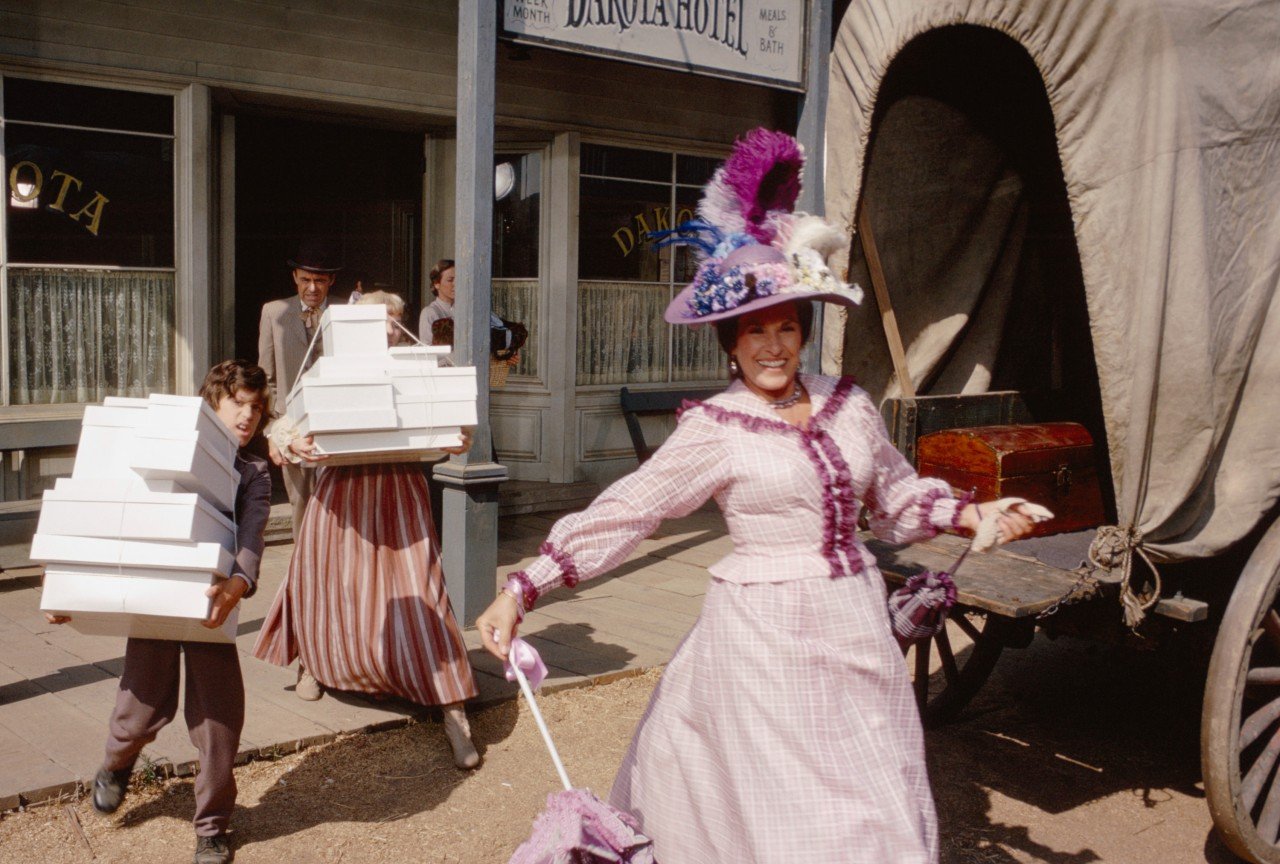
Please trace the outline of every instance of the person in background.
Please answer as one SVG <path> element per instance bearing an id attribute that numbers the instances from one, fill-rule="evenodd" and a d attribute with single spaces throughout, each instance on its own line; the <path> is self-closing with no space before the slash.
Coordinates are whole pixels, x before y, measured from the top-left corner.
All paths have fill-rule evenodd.
<path id="1" fill-rule="evenodd" d="M 190 737 L 199 754 L 200 768 L 195 780 L 195 864 L 226 864 L 233 856 L 227 832 L 237 793 L 233 770 L 244 720 L 245 696 L 236 644 L 129 638 L 115 706 L 110 719 L 105 759 L 92 784 L 92 805 L 102 814 L 114 813 L 123 802 L 134 765 L 140 753 L 174 717 L 178 706 L 180 667 L 185 656 L 185 717 Z M 235 500 L 236 554 L 230 577 L 209 588 L 210 612 L 203 625 L 214 630 L 222 626 L 240 600 L 255 593 L 270 506 L 271 482 L 267 463 L 244 450 L 269 411 L 270 395 L 265 371 L 243 360 L 221 362 L 208 372 L 200 393 L 240 444 L 235 463 L 240 477 Z M 71 616 L 46 616 L 51 623 L 65 623 Z"/>
<path id="2" fill-rule="evenodd" d="M 479 763 L 462 702 L 478 694 L 461 634 L 447 595 L 426 480 L 417 462 L 323 467 L 303 521 L 288 572 L 266 617 L 253 651 L 255 657 L 285 667 L 298 657 L 300 668 L 297 696 L 307 700 L 320 699 L 323 687 L 370 694 L 376 697 L 397 696 L 425 706 L 443 706 L 444 726 L 456 766 L 469 770 Z M 293 459 L 323 464 L 311 438 L 300 438 L 290 424 L 276 423 L 272 432 L 277 447 Z M 399 324 L 405 306 L 400 297 L 387 291 L 366 292 L 360 302 L 388 306 L 388 342 L 395 346 L 404 334 Z M 464 433 L 463 445 L 447 452 L 463 453 L 470 447 L 469 433 Z"/>
<path id="3" fill-rule="evenodd" d="M 455 298 L 455 286 L 456 271 L 454 259 L 439 259 L 429 274 L 434 300 L 424 308 L 419 317 L 418 335 L 420 340 L 427 345 L 433 344 L 432 335 L 432 325 L 439 320 L 452 317 Z"/>
<path id="4" fill-rule="evenodd" d="M 297 379 L 320 353 L 319 340 L 311 351 L 311 359 L 304 364 L 311 344 L 320 326 L 320 319 L 328 303 L 329 293 L 341 268 L 333 251 L 323 243 L 302 244 L 296 257 L 289 260 L 296 296 L 270 301 L 263 306 L 259 330 L 259 366 L 265 370 L 273 399 L 281 405 Z M 291 463 L 269 442 L 269 455 L 272 462 L 281 468 L 285 489 L 292 508 L 292 532 L 295 543 L 307 502 L 314 489 L 314 472 Z"/>
<path id="5" fill-rule="evenodd" d="M 425 344 L 451 344 L 454 337 L 451 327 L 446 327 L 447 335 L 442 343 L 437 322 L 453 318 L 453 308 L 456 296 L 456 268 L 454 259 L 439 259 L 430 273 L 432 288 L 435 299 L 425 307 L 419 317 L 419 338 Z M 521 325 L 510 325 L 495 313 L 490 312 L 490 351 L 509 366 L 514 367 L 520 363 L 519 349 L 528 335 Z M 513 331 L 512 326 L 520 331 L 520 335 Z"/>
<path id="6" fill-rule="evenodd" d="M 348 304 L 354 304 L 358 303 L 363 295 L 370 290 L 372 290 L 372 283 L 368 276 L 364 271 L 354 270 L 347 274 L 347 280 L 352 287 L 347 300 Z"/>

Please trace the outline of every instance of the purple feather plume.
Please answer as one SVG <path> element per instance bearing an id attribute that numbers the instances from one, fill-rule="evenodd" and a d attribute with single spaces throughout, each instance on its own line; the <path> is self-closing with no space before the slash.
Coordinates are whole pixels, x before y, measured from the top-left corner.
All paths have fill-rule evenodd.
<path id="1" fill-rule="evenodd" d="M 804 154 L 798 142 L 789 134 L 757 128 L 737 142 L 731 155 L 717 171 L 708 186 L 699 208 L 700 215 L 726 233 L 748 233 L 763 244 L 771 242 L 775 231 L 766 221 L 770 211 L 791 212 L 800 193 Z"/>

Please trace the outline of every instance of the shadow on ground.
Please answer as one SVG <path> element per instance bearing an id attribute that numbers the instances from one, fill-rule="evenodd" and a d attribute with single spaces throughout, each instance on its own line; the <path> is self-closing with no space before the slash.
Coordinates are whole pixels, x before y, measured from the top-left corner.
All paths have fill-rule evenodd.
<path id="1" fill-rule="evenodd" d="M 942 840 L 942 864 L 1010 864 L 1027 859 L 1052 864 L 1082 864 L 1103 860 L 1091 847 L 1088 832 L 1080 833 L 1071 851 L 1048 848 L 1033 840 L 1026 826 L 1003 823 L 992 816 L 993 793 L 1050 814 L 1063 814 L 1121 792 L 1136 797 L 1144 810 L 1154 810 L 1177 794 L 1203 800 L 1199 760 L 1199 718 L 1204 681 L 1202 665 L 1187 662 L 1184 651 L 1143 651 L 1063 638 L 1052 642 L 1040 634 L 1027 650 L 1004 652 L 991 679 L 955 723 L 927 731 L 931 775 L 937 799 Z M 1237 860 L 1212 837 L 1204 846 L 1205 861 L 1225 864 Z"/>
<path id="2" fill-rule="evenodd" d="M 367 735 L 357 734 L 309 752 L 253 804 L 240 800 L 232 819 L 239 848 L 307 831 L 318 825 L 334 822 L 381 824 L 429 812 L 444 804 L 469 774 L 456 768 L 439 719 L 428 719 L 389 734 Z M 195 805 L 193 780 L 171 783 L 166 794 L 125 810 L 119 818 L 121 826 L 140 824 L 160 816 L 189 821 Z M 508 702 L 487 709 L 472 717 L 473 737 L 483 757 L 486 749 L 505 740 L 512 733 L 518 714 L 517 703 Z M 381 766 L 395 765 L 394 771 L 360 766 Z"/>

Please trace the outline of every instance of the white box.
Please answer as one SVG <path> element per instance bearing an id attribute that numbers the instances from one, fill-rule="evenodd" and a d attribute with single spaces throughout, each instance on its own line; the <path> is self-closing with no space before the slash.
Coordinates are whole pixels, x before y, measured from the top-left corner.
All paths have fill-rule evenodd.
<path id="1" fill-rule="evenodd" d="M 233 464 L 239 446 L 236 437 L 218 417 L 216 413 L 202 397 L 161 394 L 152 394 L 147 401 L 147 416 L 145 424 L 146 428 L 192 431 L 196 431 L 216 453 L 221 453 L 227 462 Z"/>
<path id="2" fill-rule="evenodd" d="M 140 490 L 131 486 L 128 481 L 64 479 L 57 480 L 55 488 L 44 492 L 37 533 L 69 536 L 214 542 L 235 549 L 235 524 L 208 502 L 195 493 L 156 492 Z"/>
<path id="3" fill-rule="evenodd" d="M 474 401 L 477 395 L 477 382 L 474 367 L 444 367 L 429 369 L 420 367 L 415 369 L 413 365 L 407 363 L 393 365 L 392 379 L 397 395 L 435 395 L 445 398 L 464 398 Z"/>
<path id="4" fill-rule="evenodd" d="M 419 363 L 433 367 L 439 367 L 439 360 L 447 357 L 451 352 L 450 346 L 415 345 L 391 346 L 389 352 L 391 358 L 396 364 L 411 363 Z"/>
<path id="5" fill-rule="evenodd" d="M 378 380 L 388 376 L 392 358 L 386 354 L 381 355 L 361 355 L 337 357 L 322 356 L 317 358 L 302 377 L 302 381 L 342 378 L 355 378 Z"/>
<path id="6" fill-rule="evenodd" d="M 313 411 L 372 410 L 386 410 L 394 408 L 394 394 L 391 379 L 384 374 L 375 376 L 359 377 L 349 375 L 335 378 L 316 378 L 304 377 L 300 386 L 288 397 L 287 410 L 288 416 L 300 418 Z"/>
<path id="7" fill-rule="evenodd" d="M 122 565 L 131 567 L 207 571 L 223 576 L 230 576 L 235 558 L 230 550 L 218 543 L 172 542 L 37 534 L 33 537 L 30 555 L 32 560 L 43 563 L 88 565 Z"/>
<path id="8" fill-rule="evenodd" d="M 81 431 L 71 476 L 76 479 L 92 480 L 101 479 L 129 480 L 137 487 L 144 488 L 146 483 L 132 471 L 129 461 L 136 432 L 148 420 L 147 400 L 123 397 L 109 397 L 102 406 L 87 406 L 84 412 Z"/>
<path id="9" fill-rule="evenodd" d="M 239 608 L 233 610 L 222 627 L 216 630 L 205 628 L 200 622 L 209 615 L 210 600 L 205 594 L 208 588 L 222 577 L 204 571 L 66 566 L 46 571 L 40 607 L 43 611 L 71 616 L 70 626 L 87 634 L 226 643 L 235 642 Z"/>
<path id="10" fill-rule="evenodd" d="M 388 349 L 388 340 L 386 328 L 387 316 L 386 306 L 382 304 L 354 304 L 350 305 L 328 305 L 322 315 L 320 323 L 323 355 L 327 357 L 340 357 L 366 355 L 386 356 Z"/>
<path id="11" fill-rule="evenodd" d="M 393 370 L 402 368 L 423 369 L 428 368 L 433 369 L 440 368 L 439 359 L 448 355 L 449 349 L 445 346 L 397 346 L 389 348 L 385 354 L 334 356 L 321 356 L 314 361 L 303 377 L 331 378 L 375 376 L 379 377 L 391 374 Z"/>
<path id="12" fill-rule="evenodd" d="M 304 436 L 326 432 L 353 432 L 394 430 L 399 426 L 395 408 L 377 410 L 313 411 L 303 415 L 296 425 L 299 435 Z"/>
<path id="13" fill-rule="evenodd" d="M 476 403 L 474 397 L 449 399 L 420 395 L 401 395 L 396 401 L 396 412 L 400 429 L 436 429 L 442 427 L 454 427 L 474 425 L 477 421 Z"/>
<path id="14" fill-rule="evenodd" d="M 141 478 L 133 472 L 129 464 L 136 428 L 130 426 L 86 425 L 82 426 L 71 476 L 76 479 L 92 480 L 111 479 L 134 482 L 139 486 L 145 485 Z M 136 412 L 145 415 L 145 411 Z"/>
<path id="15" fill-rule="evenodd" d="M 412 451 L 432 451 L 438 458 L 441 448 L 459 446 L 461 442 L 461 431 L 457 426 L 432 429 L 407 429 L 384 432 L 344 433 L 327 433 L 314 435 L 314 440 L 319 452 L 330 456 L 347 455 L 366 455 L 395 452 L 404 454 L 404 458 L 411 460 L 417 458 Z M 330 459 L 320 464 L 351 464 Z"/>
<path id="16" fill-rule="evenodd" d="M 141 428 L 134 432 L 129 464 L 133 471 L 146 480 L 172 481 L 187 491 L 195 492 L 208 499 L 224 512 L 234 512 L 239 475 L 224 452 L 215 450 L 216 439 L 210 435 L 188 430 Z"/>

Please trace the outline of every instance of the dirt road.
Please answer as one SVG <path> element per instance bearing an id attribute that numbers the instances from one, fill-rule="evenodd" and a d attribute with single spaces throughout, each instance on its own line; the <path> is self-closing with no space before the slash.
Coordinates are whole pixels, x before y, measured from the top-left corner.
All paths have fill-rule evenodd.
<path id="1" fill-rule="evenodd" d="M 1197 743 L 1201 674 L 1180 659 L 1039 637 L 1029 650 L 1006 653 L 990 683 L 957 724 L 928 733 L 932 772 L 943 837 L 943 864 L 1090 864 L 1227 864 L 1235 859 L 1212 838 L 1199 780 Z M 427 723 L 389 732 L 351 737 L 320 748 L 239 768 L 240 803 L 235 822 L 241 864 L 309 862 L 502 862 L 522 839 L 555 780 L 529 713 L 512 702 L 481 712 L 473 721 L 478 742 L 484 742 L 484 767 L 466 775 L 453 769 L 439 724 Z M 83 841 L 63 806 L 46 806 L 0 819 L 0 862 L 178 862 L 191 860 L 191 779 L 180 779 L 132 792 L 118 819 L 99 818 L 85 800 L 71 805 L 83 827 Z M 658 675 L 652 673 L 603 686 L 549 695 L 543 704 L 574 781 L 605 793 Z"/>

